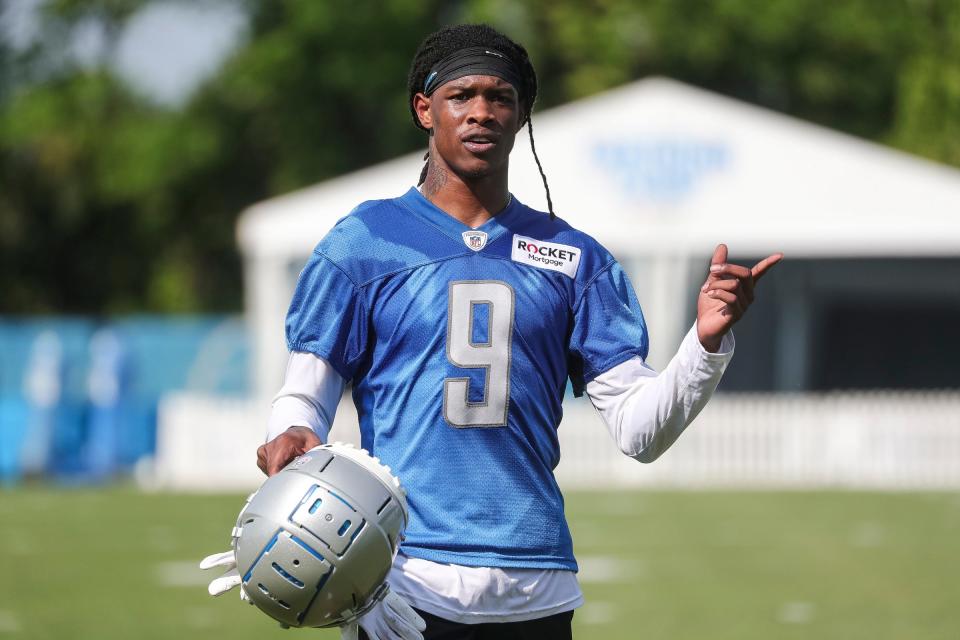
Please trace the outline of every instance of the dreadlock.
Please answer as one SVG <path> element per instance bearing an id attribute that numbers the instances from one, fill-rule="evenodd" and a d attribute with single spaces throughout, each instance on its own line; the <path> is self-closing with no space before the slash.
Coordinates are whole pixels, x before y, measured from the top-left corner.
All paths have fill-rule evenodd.
<path id="1" fill-rule="evenodd" d="M 413 97 L 423 90 L 428 75 L 436 64 L 455 52 L 468 47 L 489 47 L 506 55 L 522 72 L 521 86 L 516 87 L 524 119 L 520 124 L 527 124 L 531 147 L 545 189 L 548 207 L 551 219 L 555 218 L 549 186 L 535 147 L 531 117 L 532 110 L 537 96 L 538 84 L 534 68 L 524 47 L 486 24 L 460 24 L 443 28 L 427 36 L 416 51 L 409 71 L 407 84 L 408 94 L 408 103 L 414 123 L 418 128 L 427 131 L 421 124 L 413 107 Z M 423 157 L 427 162 L 422 169 L 418 185 L 424 183 L 429 166 L 428 153 Z"/>

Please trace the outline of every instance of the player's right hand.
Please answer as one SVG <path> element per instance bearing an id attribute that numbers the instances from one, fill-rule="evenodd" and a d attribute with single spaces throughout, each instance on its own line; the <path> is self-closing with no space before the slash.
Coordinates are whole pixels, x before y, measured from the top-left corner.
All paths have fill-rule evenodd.
<path id="1" fill-rule="evenodd" d="M 300 426 L 294 426 L 267 443 L 259 447 L 257 451 L 257 462 L 259 469 L 268 476 L 273 476 L 285 467 L 294 458 L 322 444 L 322 442 L 312 429 Z"/>

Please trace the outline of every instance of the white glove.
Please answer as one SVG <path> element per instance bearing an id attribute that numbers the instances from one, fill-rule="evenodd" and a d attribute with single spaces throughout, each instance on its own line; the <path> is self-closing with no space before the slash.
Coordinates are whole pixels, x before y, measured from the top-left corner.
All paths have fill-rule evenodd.
<path id="1" fill-rule="evenodd" d="M 199 564 L 200 569 L 206 570 L 216 567 L 222 567 L 226 569 L 225 573 L 210 582 L 208 586 L 208 593 L 213 596 L 218 596 L 228 591 L 241 584 L 242 580 L 237 569 L 235 554 L 233 550 L 216 554 L 205 557 Z M 240 596 L 242 600 L 248 600 L 247 596 L 242 587 L 240 588 Z"/>
<path id="2" fill-rule="evenodd" d="M 388 590 L 385 596 L 369 611 L 355 622 L 341 627 L 341 640 L 358 640 L 358 626 L 364 630 L 371 640 L 424 640 L 421 632 L 426 629 L 426 623 L 404 599 L 393 592 Z"/>

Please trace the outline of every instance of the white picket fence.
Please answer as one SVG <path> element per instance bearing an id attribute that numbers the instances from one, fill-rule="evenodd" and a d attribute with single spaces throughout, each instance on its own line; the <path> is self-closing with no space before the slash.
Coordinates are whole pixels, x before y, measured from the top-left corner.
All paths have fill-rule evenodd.
<path id="1" fill-rule="evenodd" d="M 844 394 L 723 394 L 716 396 L 671 449 L 650 465 L 641 465 L 617 452 L 592 406 L 568 412 L 561 427 L 561 449 L 565 454 L 557 473 L 565 486 L 604 486 L 645 485 L 706 487 L 834 487 L 899 489 L 922 488 L 960 488 L 960 393 L 876 393 Z"/>
<path id="2" fill-rule="evenodd" d="M 675 444 L 653 464 L 643 465 L 620 454 L 592 406 L 584 400 L 567 401 L 560 431 L 562 459 L 556 473 L 563 488 L 601 488 L 651 486 L 705 488 L 767 488 L 960 489 L 960 392 L 904 393 L 874 392 L 815 394 L 719 394 Z M 147 484 L 160 488 L 184 490 L 229 490 L 254 488 L 262 479 L 254 465 L 254 451 L 262 441 L 266 414 L 251 401 L 181 394 L 168 397 L 161 405 L 157 460 Z M 357 442 L 356 417 L 349 400 L 342 403 L 332 437 Z"/>

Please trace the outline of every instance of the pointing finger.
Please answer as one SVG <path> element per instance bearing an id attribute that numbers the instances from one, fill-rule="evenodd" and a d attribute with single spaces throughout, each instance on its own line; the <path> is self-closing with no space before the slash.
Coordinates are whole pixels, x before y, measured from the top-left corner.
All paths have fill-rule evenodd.
<path id="1" fill-rule="evenodd" d="M 783 253 L 776 253 L 764 259 L 755 265 L 751 270 L 753 275 L 754 282 L 758 281 L 771 267 L 781 261 L 783 257 Z"/>

